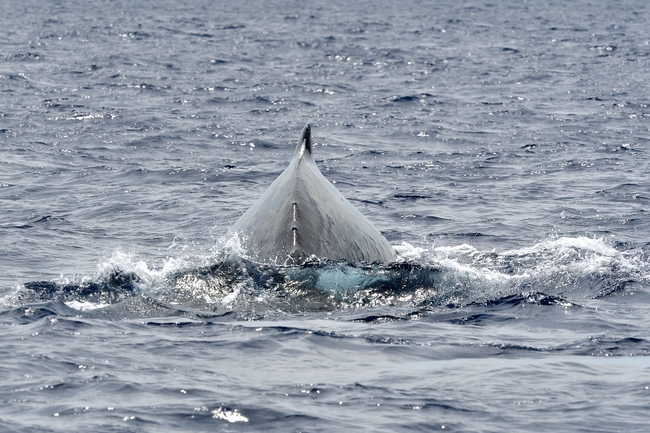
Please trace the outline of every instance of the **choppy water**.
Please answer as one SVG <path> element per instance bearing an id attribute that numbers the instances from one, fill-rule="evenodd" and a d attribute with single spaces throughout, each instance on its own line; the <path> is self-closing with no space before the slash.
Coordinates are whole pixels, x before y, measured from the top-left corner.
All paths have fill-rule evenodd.
<path id="1" fill-rule="evenodd" d="M 643 1 L 579 2 L 311 2 L 51 2 L 0 2 L 0 385 L 0 432 L 137 431 L 647 431 L 650 420 L 650 156 L 650 46 L 648 6 Z M 287 165 L 303 124 L 313 122 L 316 160 L 326 177 L 378 227 L 400 254 L 400 261 L 389 265 L 319 262 L 291 268 L 258 265 L 247 260 L 224 236 L 231 225 Z"/>

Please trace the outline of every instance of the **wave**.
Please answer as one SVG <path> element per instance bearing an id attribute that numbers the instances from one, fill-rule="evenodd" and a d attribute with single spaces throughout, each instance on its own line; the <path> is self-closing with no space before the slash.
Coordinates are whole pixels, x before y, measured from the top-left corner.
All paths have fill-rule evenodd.
<path id="1" fill-rule="evenodd" d="M 17 314 L 27 306 L 63 315 L 78 314 L 115 319 L 139 317 L 169 317 L 259 319 L 270 315 L 361 310 L 394 307 L 410 312 L 442 307 L 455 309 L 480 304 L 490 309 L 512 308 L 523 303 L 560 307 L 579 306 L 588 301 L 650 286 L 649 245 L 611 244 L 601 239 L 577 237 L 547 240 L 528 247 L 500 252 L 478 250 L 470 245 L 421 248 L 404 243 L 395 247 L 401 259 L 392 264 L 337 262 L 314 260 L 298 266 L 261 265 L 248 260 L 229 244 L 214 254 L 192 258 L 168 259 L 160 268 L 152 267 L 135 256 L 118 252 L 100 266 L 96 275 L 61 278 L 54 281 L 36 281 L 25 283 L 0 301 L 0 306 Z M 367 319 L 372 321 L 376 314 L 371 312 Z"/>

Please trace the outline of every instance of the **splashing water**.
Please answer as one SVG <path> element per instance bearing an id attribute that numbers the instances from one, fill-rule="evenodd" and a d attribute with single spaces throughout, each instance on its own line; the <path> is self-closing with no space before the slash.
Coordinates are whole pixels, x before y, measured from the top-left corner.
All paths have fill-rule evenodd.
<path id="1" fill-rule="evenodd" d="M 287 313 L 351 310 L 391 306 L 414 309 L 443 305 L 460 307 L 467 304 L 491 302 L 517 295 L 541 294 L 562 299 L 569 297 L 573 300 L 599 298 L 624 289 L 629 285 L 649 283 L 647 253 L 641 249 L 621 250 L 598 239 L 579 237 L 545 241 L 529 247 L 501 252 L 484 252 L 466 244 L 453 247 L 421 248 L 404 243 L 396 247 L 400 261 L 386 265 L 312 260 L 300 266 L 259 265 L 239 256 L 231 249 L 225 249 L 210 257 L 167 259 L 160 268 L 151 267 L 137 257 L 119 252 L 100 264 L 96 275 L 26 283 L 5 300 L 6 304 L 28 304 L 37 302 L 58 301 L 70 308 L 88 314 L 104 314 L 114 318 L 162 315 L 215 316 L 231 313 L 259 317 L 280 312 Z M 193 266 L 197 262 L 205 263 L 214 260 L 211 265 Z"/>

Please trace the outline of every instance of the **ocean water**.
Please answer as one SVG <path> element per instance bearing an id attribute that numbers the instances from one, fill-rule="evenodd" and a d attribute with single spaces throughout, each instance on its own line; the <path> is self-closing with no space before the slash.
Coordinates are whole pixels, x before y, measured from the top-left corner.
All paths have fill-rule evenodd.
<path id="1" fill-rule="evenodd" d="M 500 432 L 506 431 L 647 432 L 650 424 L 650 14 L 645 1 L 597 2 L 456 1 L 406 2 L 179 1 L 43 2 L 0 2 L 0 427 L 0 432 L 52 432 L 275 431 L 279 432 L 410 431 Z M 391 264 L 314 261 L 293 268 L 252 263 L 225 233 L 288 164 L 304 123 L 312 123 L 316 161 L 324 175 L 383 233 L 400 256 Z"/>

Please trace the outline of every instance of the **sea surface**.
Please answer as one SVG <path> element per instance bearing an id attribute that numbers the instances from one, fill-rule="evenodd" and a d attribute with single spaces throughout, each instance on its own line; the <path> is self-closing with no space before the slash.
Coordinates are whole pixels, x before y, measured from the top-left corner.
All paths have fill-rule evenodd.
<path id="1" fill-rule="evenodd" d="M 441 1 L 38 1 L 0 1 L 0 432 L 211 432 L 244 431 L 301 432 L 504 432 L 648 432 L 650 426 L 650 6 L 645 0 L 548 2 L 492 0 Z M 382 232 L 400 256 L 394 264 L 313 261 L 291 267 L 256 264 L 229 238 L 228 229 L 287 166 L 304 124 L 312 123 L 316 161 L 324 175 Z"/>

